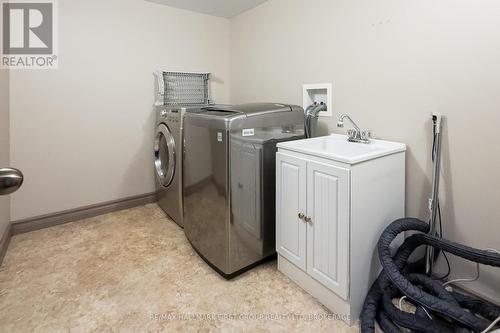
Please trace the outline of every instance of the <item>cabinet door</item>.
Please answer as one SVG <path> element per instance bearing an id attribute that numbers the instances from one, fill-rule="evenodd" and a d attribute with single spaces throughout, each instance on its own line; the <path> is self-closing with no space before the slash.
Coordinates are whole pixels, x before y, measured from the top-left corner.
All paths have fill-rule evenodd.
<path id="1" fill-rule="evenodd" d="M 315 162 L 307 162 L 307 215 L 312 219 L 307 228 L 307 273 L 340 296 L 347 300 L 348 294 L 349 250 L 349 240 L 350 236 L 349 225 L 349 170 L 342 168 Z"/>
<path id="2" fill-rule="evenodd" d="M 277 157 L 277 191 L 276 195 L 277 205 L 277 252 L 301 269 L 306 271 L 306 224 L 303 219 L 299 218 L 299 213 L 306 214 L 306 161 L 301 159 L 284 154 L 278 152 Z"/>

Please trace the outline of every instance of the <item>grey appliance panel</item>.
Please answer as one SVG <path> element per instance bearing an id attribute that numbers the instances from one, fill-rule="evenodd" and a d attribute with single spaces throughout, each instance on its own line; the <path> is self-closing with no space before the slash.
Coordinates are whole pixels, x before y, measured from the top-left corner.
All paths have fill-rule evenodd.
<path id="1" fill-rule="evenodd" d="M 186 113 L 193 112 L 200 112 L 203 106 L 187 106 L 183 107 L 169 106 L 160 106 L 155 108 L 157 136 L 159 131 L 163 126 L 169 130 L 163 132 L 169 132 L 175 143 L 167 145 L 163 140 L 160 152 L 155 150 L 155 165 L 154 169 L 155 175 L 156 193 L 158 204 L 172 220 L 182 227 L 183 225 L 183 197 L 182 192 L 183 170 L 182 166 L 183 158 L 183 118 Z M 158 175 L 157 162 L 158 156 L 165 167 L 169 164 L 169 168 L 160 168 L 166 175 L 170 176 L 169 171 L 173 171 L 173 176 L 171 182 L 164 180 L 171 177 L 162 177 Z M 162 140 L 168 135 L 160 135 Z M 170 162 L 174 161 L 173 166 Z"/>
<path id="2" fill-rule="evenodd" d="M 227 236 L 229 196 L 227 176 L 228 164 L 226 158 L 228 149 L 227 132 L 216 128 L 196 126 L 186 120 L 184 129 L 186 140 L 184 148 L 184 223 L 186 236 L 198 252 L 202 253 L 204 257 L 214 265 L 223 271 L 228 271 L 228 240 Z"/>
<path id="3" fill-rule="evenodd" d="M 303 138 L 303 124 L 289 125 L 289 130 L 285 131 L 279 126 L 262 129 L 254 129 L 254 136 L 243 136 L 243 131 L 239 129 L 230 131 L 230 213 L 229 236 L 229 273 L 235 272 L 275 253 L 275 191 L 276 173 L 275 168 L 276 144 L 280 142 Z"/>
<path id="4" fill-rule="evenodd" d="M 173 148 L 174 152 L 166 151 L 161 151 L 161 153 L 170 156 L 168 157 L 161 157 L 166 160 L 173 158 L 174 159 L 173 170 L 173 176 L 171 182 L 164 185 L 155 167 L 156 181 L 156 194 L 159 206 L 167 213 L 171 219 L 181 226 L 183 226 L 183 222 L 182 209 L 183 205 L 182 186 L 182 134 L 181 129 L 173 126 L 169 127 L 165 124 L 163 124 L 169 128 L 169 130 L 175 141 Z"/>
<path id="5" fill-rule="evenodd" d="M 206 110 L 211 110 L 223 112 L 231 112 L 244 114 L 248 117 L 259 116 L 265 114 L 270 115 L 268 114 L 287 112 L 291 112 L 292 110 L 290 105 L 274 103 L 251 103 L 247 104 L 234 105 L 222 106 L 215 106 L 207 107 Z"/>
<path id="6" fill-rule="evenodd" d="M 184 121 L 185 146 L 184 157 L 184 221 L 186 236 L 198 252 L 208 261 L 226 275 L 231 275 L 275 253 L 275 166 L 276 144 L 283 141 L 299 139 L 304 137 L 303 113 L 288 107 L 287 111 L 262 113 L 254 117 L 249 117 L 238 111 L 221 111 L 213 110 L 196 114 L 186 114 Z"/>

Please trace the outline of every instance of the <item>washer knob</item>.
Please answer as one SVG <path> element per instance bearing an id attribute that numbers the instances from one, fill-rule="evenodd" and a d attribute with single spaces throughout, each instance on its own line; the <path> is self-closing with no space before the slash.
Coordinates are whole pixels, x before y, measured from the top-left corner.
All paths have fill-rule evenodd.
<path id="1" fill-rule="evenodd" d="M 162 110 L 160 113 L 160 117 L 162 118 L 166 118 L 166 117 L 168 113 L 166 110 Z"/>

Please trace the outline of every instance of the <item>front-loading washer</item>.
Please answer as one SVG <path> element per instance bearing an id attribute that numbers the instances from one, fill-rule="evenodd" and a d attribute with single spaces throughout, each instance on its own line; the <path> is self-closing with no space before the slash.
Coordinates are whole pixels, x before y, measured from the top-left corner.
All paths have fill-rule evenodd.
<path id="1" fill-rule="evenodd" d="M 158 106 L 156 112 L 156 129 L 154 143 L 154 165 L 156 184 L 156 193 L 158 205 L 162 208 L 169 217 L 180 226 L 183 227 L 183 165 L 183 117 L 186 112 L 199 112 L 203 106 L 191 107 Z"/>

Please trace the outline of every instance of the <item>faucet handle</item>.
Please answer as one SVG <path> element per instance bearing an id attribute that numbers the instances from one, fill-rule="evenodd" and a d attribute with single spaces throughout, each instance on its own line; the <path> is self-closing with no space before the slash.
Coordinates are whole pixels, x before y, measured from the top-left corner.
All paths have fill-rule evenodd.
<path id="1" fill-rule="evenodd" d="M 361 139 L 364 140 L 369 140 L 371 137 L 371 131 L 369 130 L 362 130 L 361 133 Z"/>
<path id="2" fill-rule="evenodd" d="M 355 139 L 357 134 L 357 131 L 354 129 L 349 129 L 348 131 L 347 129 L 347 134 L 349 138 L 350 139 Z"/>

